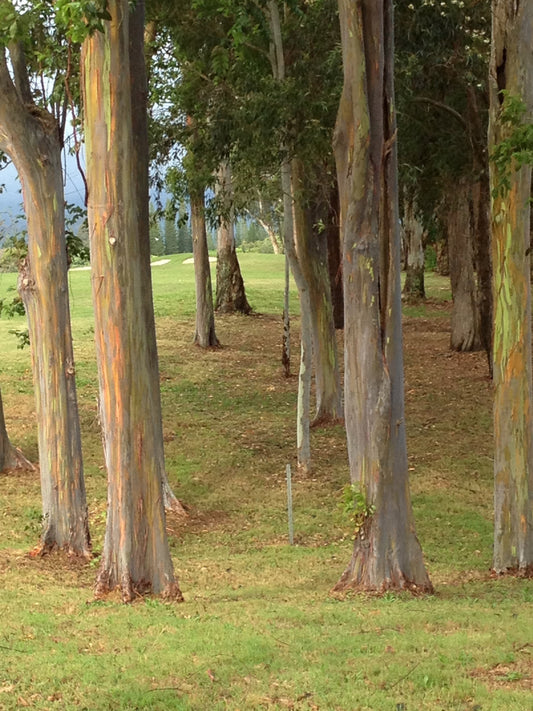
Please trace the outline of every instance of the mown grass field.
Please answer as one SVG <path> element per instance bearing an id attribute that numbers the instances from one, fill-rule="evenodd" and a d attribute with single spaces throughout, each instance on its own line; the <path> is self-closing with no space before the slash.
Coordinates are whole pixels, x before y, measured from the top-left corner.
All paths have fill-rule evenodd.
<path id="1" fill-rule="evenodd" d="M 351 556 L 351 530 L 339 507 L 348 474 L 342 427 L 313 430 L 314 471 L 311 476 L 294 480 L 295 546 L 288 546 L 284 466 L 294 463 L 296 378 L 284 379 L 280 365 L 283 259 L 272 255 L 243 254 L 240 259 L 254 316 L 219 316 L 216 331 L 224 347 L 207 353 L 194 348 L 194 270 L 180 254 L 153 270 L 168 475 L 175 490 L 190 512 L 186 521 L 168 518 L 170 543 L 185 602 L 177 605 L 146 598 L 126 607 L 115 598 L 94 602 L 93 587 L 105 522 L 106 481 L 96 409 L 96 387 L 89 271 L 70 272 L 71 300 L 87 485 L 95 560 L 84 566 L 56 554 L 36 561 L 27 555 L 39 536 L 40 495 L 38 473 L 0 474 L 0 709 L 175 710 L 319 709 L 323 711 L 418 711 L 423 709 L 469 711 L 531 711 L 533 707 L 533 581 L 490 576 L 492 533 L 491 388 L 483 355 L 449 353 L 449 287 L 445 280 L 428 274 L 429 303 L 405 309 L 406 388 L 409 458 L 417 529 L 437 594 L 418 598 L 402 595 L 334 597 L 330 592 Z M 0 383 L 11 440 L 36 462 L 37 450 L 29 351 L 19 349 L 11 330 L 24 327 L 23 319 L 0 319 Z M 0 298 L 16 283 L 15 275 L 0 275 Z M 297 354 L 298 308 L 293 296 L 293 354 Z"/>

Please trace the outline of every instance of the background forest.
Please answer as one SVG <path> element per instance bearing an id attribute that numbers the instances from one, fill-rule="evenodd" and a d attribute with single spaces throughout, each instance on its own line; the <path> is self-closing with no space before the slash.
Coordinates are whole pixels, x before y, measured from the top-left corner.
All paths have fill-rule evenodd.
<path id="1" fill-rule="evenodd" d="M 1 605 L 6 611 L 0 670 L 0 708 L 63 708 L 526 709 L 533 703 L 530 606 L 533 599 L 533 472 L 530 224 L 533 88 L 533 1 L 426 0 L 404 3 L 339 0 L 234 2 L 230 0 L 0 2 L 0 152 L 19 172 L 26 230 L 4 240 L 0 281 L 0 389 Z M 66 204 L 63 172 L 66 144 L 82 175 L 86 205 Z"/>

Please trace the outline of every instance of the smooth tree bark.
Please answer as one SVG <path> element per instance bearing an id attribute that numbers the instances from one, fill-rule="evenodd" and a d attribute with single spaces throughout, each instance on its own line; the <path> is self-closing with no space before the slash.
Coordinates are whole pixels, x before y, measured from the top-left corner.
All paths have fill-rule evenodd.
<path id="1" fill-rule="evenodd" d="M 299 470 L 304 474 L 311 473 L 310 422 L 310 399 L 312 376 L 312 339 L 310 319 L 311 308 L 308 285 L 301 268 L 296 251 L 294 202 L 291 166 L 288 148 L 283 142 L 280 146 L 280 152 L 282 156 L 280 170 L 283 201 L 283 241 L 285 254 L 291 269 L 298 292 L 300 304 L 300 336 L 301 352 L 299 372 L 297 406 L 297 461 Z M 285 64 L 279 12 L 277 0 L 269 0 L 267 7 L 267 15 L 272 35 L 271 50 L 271 64 L 274 78 L 280 82 L 285 82 Z"/>
<path id="2" fill-rule="evenodd" d="M 361 495 L 357 510 L 359 520 L 351 561 L 336 587 L 380 591 L 405 588 L 418 592 L 432 590 L 415 530 L 409 488 L 404 414 L 400 266 L 396 141 L 393 84 L 393 0 L 339 0 L 339 7 L 344 73 L 344 85 L 338 114 L 334 143 L 340 193 L 345 311 L 345 414 L 351 482 Z"/>
<path id="3" fill-rule="evenodd" d="M 467 95 L 468 115 L 468 123 L 470 134 L 470 141 L 473 148 L 473 167 L 474 181 L 472 187 L 472 218 L 474 241 L 474 257 L 477 280 L 477 287 L 479 322 L 479 332 L 480 344 L 487 355 L 490 376 L 492 377 L 493 308 L 492 285 L 491 224 L 490 212 L 491 208 L 487 132 L 483 115 L 485 106 L 480 107 L 474 87 L 469 87 Z"/>
<path id="4" fill-rule="evenodd" d="M 220 344 L 216 335 L 211 274 L 207 238 L 204 197 L 203 190 L 193 189 L 190 193 L 191 225 L 196 293 L 196 321 L 194 343 L 202 348 L 217 348 Z"/>
<path id="5" fill-rule="evenodd" d="M 148 159 L 149 154 L 148 137 L 148 88 L 146 47 L 154 38 L 156 29 L 153 23 L 149 23 L 145 31 L 144 14 L 144 0 L 139 0 L 141 8 L 130 16 L 129 49 L 131 102 L 135 109 L 132 113 L 133 155 L 134 165 L 143 165 Z M 149 263 L 151 258 L 150 250 L 149 182 L 148 170 L 138 171 L 136 182 L 137 196 L 139 251 L 142 260 Z M 150 389 L 154 399 L 153 416 L 159 413 L 159 418 L 153 421 L 155 441 L 163 443 L 163 429 L 161 416 L 160 379 L 156 338 L 150 338 L 147 343 L 152 352 L 149 357 L 151 382 Z M 155 447 L 152 455 L 160 457 L 157 467 L 162 474 L 163 484 L 163 498 L 165 509 L 181 516 L 187 516 L 186 510 L 175 495 L 168 480 L 165 467 L 163 446 Z M 149 332 L 155 332 L 155 319 L 153 305 L 151 269 L 142 269 L 140 287 L 142 293 L 141 302 L 144 307 L 144 318 Z M 144 55 L 138 50 L 142 43 L 145 49 Z"/>
<path id="6" fill-rule="evenodd" d="M 28 251 L 20 271 L 18 287 L 27 315 L 31 349 L 38 432 L 40 474 L 43 510 L 43 528 L 40 544 L 35 553 L 45 553 L 55 548 L 66 550 L 69 554 L 88 558 L 91 554 L 76 388 L 69 307 L 60 134 L 58 123 L 52 115 L 34 104 L 21 45 L 9 47 L 13 83 L 4 50 L 0 50 L 0 149 L 10 156 L 17 170 L 22 188 L 28 235 Z"/>
<path id="7" fill-rule="evenodd" d="M 140 221 L 145 219 L 146 206 L 139 204 L 139 179 L 146 185 L 147 157 L 136 151 L 134 137 L 140 127 L 133 128 L 132 111 L 132 81 L 130 56 L 144 53 L 135 29 L 142 20 L 145 5 L 138 1 L 132 10 L 134 23 L 130 26 L 130 3 L 126 0 L 109 0 L 107 7 L 112 20 L 104 21 L 104 32 L 96 32 L 84 41 L 82 49 L 82 78 L 89 198 L 88 203 L 96 350 L 99 381 L 99 400 L 105 460 L 108 476 L 108 511 L 102 559 L 96 586 L 97 596 L 119 587 L 124 601 L 130 601 L 136 595 L 150 592 L 178 600 L 182 599 L 174 573 L 166 535 L 163 499 L 163 448 L 159 391 L 154 376 L 155 333 L 151 300 L 148 291 L 150 264 L 140 233 Z"/>
<path id="8" fill-rule="evenodd" d="M 297 461 L 300 472 L 307 476 L 311 471 L 310 422 L 310 402 L 312 378 L 312 335 L 310 319 L 311 306 L 308 288 L 297 257 L 294 230 L 295 223 L 290 161 L 284 158 L 281 167 L 281 179 L 283 194 L 283 236 L 286 258 L 297 286 L 300 304 L 300 360 L 298 380 L 297 411 Z"/>
<path id="9" fill-rule="evenodd" d="M 518 166 L 511 157 L 508 166 L 491 162 L 494 323 L 493 365 L 494 394 L 494 474 L 495 478 L 494 501 L 495 518 L 493 568 L 498 573 L 517 571 L 526 574 L 533 574 L 533 426 L 532 415 L 533 393 L 531 322 L 530 247 L 530 225 L 531 165 Z M 492 0 L 492 47 L 490 69 L 490 117 L 489 144 L 491 152 L 505 142 L 513 144 L 513 133 L 518 126 L 506 120 L 502 114 L 513 99 L 521 99 L 526 109 L 525 119 L 530 121 L 533 109 L 533 3 L 508 0 Z"/>
<path id="10" fill-rule="evenodd" d="M 289 378 L 291 374 L 291 332 L 290 309 L 290 265 L 286 254 L 284 262 L 284 294 L 283 319 L 282 357 L 281 360 L 285 377 Z"/>
<path id="11" fill-rule="evenodd" d="M 335 183 L 331 190 L 325 226 L 326 232 L 328 259 L 329 276 L 333 311 L 333 318 L 336 329 L 342 330 L 344 327 L 344 307 L 343 290 L 342 267 L 342 254 L 340 234 L 339 215 L 339 199 L 337 182 L 335 178 Z"/>
<path id="12" fill-rule="evenodd" d="M 247 299 L 244 284 L 236 251 L 232 202 L 232 193 L 231 170 L 230 165 L 226 162 L 220 168 L 218 176 L 219 193 L 226 206 L 217 233 L 217 257 L 215 310 L 224 313 L 230 313 L 239 312 L 247 315 L 252 311 Z"/>
<path id="13" fill-rule="evenodd" d="M 283 144 L 281 148 L 282 161 L 281 178 L 284 201 L 284 247 L 299 294 L 301 313 L 301 342 L 300 387 L 311 388 L 312 370 L 314 365 L 315 378 L 316 410 L 313 424 L 336 422 L 342 418 L 341 395 L 337 348 L 326 250 L 320 250 L 312 225 L 303 163 L 298 156 L 290 157 L 288 145 Z M 282 84 L 286 79 L 285 62 L 279 11 L 276 0 L 270 0 L 267 6 L 272 38 L 271 51 L 271 63 L 274 78 Z M 310 394 L 300 392 L 297 400 L 303 407 L 310 402 Z M 298 417 L 299 428 L 303 423 L 304 418 L 300 413 Z M 302 429 L 303 437 L 307 438 L 307 424 Z M 292 220 L 292 226 L 288 225 L 289 216 Z M 310 464 L 300 467 L 309 469 Z M 310 448 L 306 442 L 305 451 Z"/>
<path id="14" fill-rule="evenodd" d="M 457 184 L 449 188 L 447 202 L 446 223 L 450 278 L 453 303 L 452 308 L 450 346 L 452 350 L 467 352 L 481 349 L 480 325 L 478 299 L 478 289 L 474 267 L 474 248 L 471 206 L 471 180 L 462 178 Z"/>
<path id="15" fill-rule="evenodd" d="M 404 202 L 403 234 L 405 247 L 406 276 L 403 291 L 404 299 L 416 301 L 425 299 L 424 273 L 425 267 L 425 260 L 423 240 L 424 232 L 423 227 L 416 213 L 416 201 L 414 197 L 407 197 Z"/>
<path id="16" fill-rule="evenodd" d="M 307 193 L 305 179 L 305 168 L 301 159 L 293 158 L 291 168 L 294 202 L 294 217 L 297 258 L 307 288 L 310 307 L 309 324 L 312 335 L 313 361 L 314 365 L 316 410 L 312 426 L 342 420 L 341 393 L 339 365 L 327 254 L 326 234 L 318 234 L 313 225 L 313 217 L 310 207 L 307 203 Z"/>
<path id="17" fill-rule="evenodd" d="M 479 180 L 473 184 L 472 198 L 473 226 L 475 257 L 475 268 L 477 279 L 477 300 L 479 324 L 479 335 L 480 347 L 486 352 L 490 376 L 492 377 L 493 308 L 492 283 L 491 232 L 490 207 L 490 191 L 488 165 L 479 171 Z"/>

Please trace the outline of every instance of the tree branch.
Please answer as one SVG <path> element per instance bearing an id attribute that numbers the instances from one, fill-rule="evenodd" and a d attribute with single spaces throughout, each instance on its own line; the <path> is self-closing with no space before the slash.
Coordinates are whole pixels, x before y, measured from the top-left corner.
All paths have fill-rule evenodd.
<path id="1" fill-rule="evenodd" d="M 433 106 L 447 112 L 459 121 L 463 125 L 465 129 L 468 129 L 468 125 L 467 122 L 461 114 L 451 107 L 446 104 L 432 99 L 428 97 L 414 97 L 413 100 L 418 103 L 425 103 Z"/>
<path id="2" fill-rule="evenodd" d="M 18 94 L 21 100 L 25 104 L 33 104 L 33 97 L 28 74 L 25 54 L 23 46 L 21 42 L 13 42 L 8 46 L 14 78 L 14 83 Z"/>

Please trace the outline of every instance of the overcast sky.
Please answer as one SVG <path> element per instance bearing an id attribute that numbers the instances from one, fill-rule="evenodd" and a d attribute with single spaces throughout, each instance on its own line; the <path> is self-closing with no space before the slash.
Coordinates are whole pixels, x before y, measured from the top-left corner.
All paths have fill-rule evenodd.
<path id="1" fill-rule="evenodd" d="M 23 211 L 22 204 L 22 197 L 17 173 L 13 165 L 9 165 L 5 169 L 0 171 L 0 185 L 5 185 L 5 189 L 0 194 L 0 225 L 4 223 L 8 228 Z M 68 155 L 64 164 L 64 183 L 65 199 L 67 203 L 73 203 L 77 205 L 83 206 L 84 202 L 84 189 L 83 182 L 78 170 L 74 156 Z"/>

